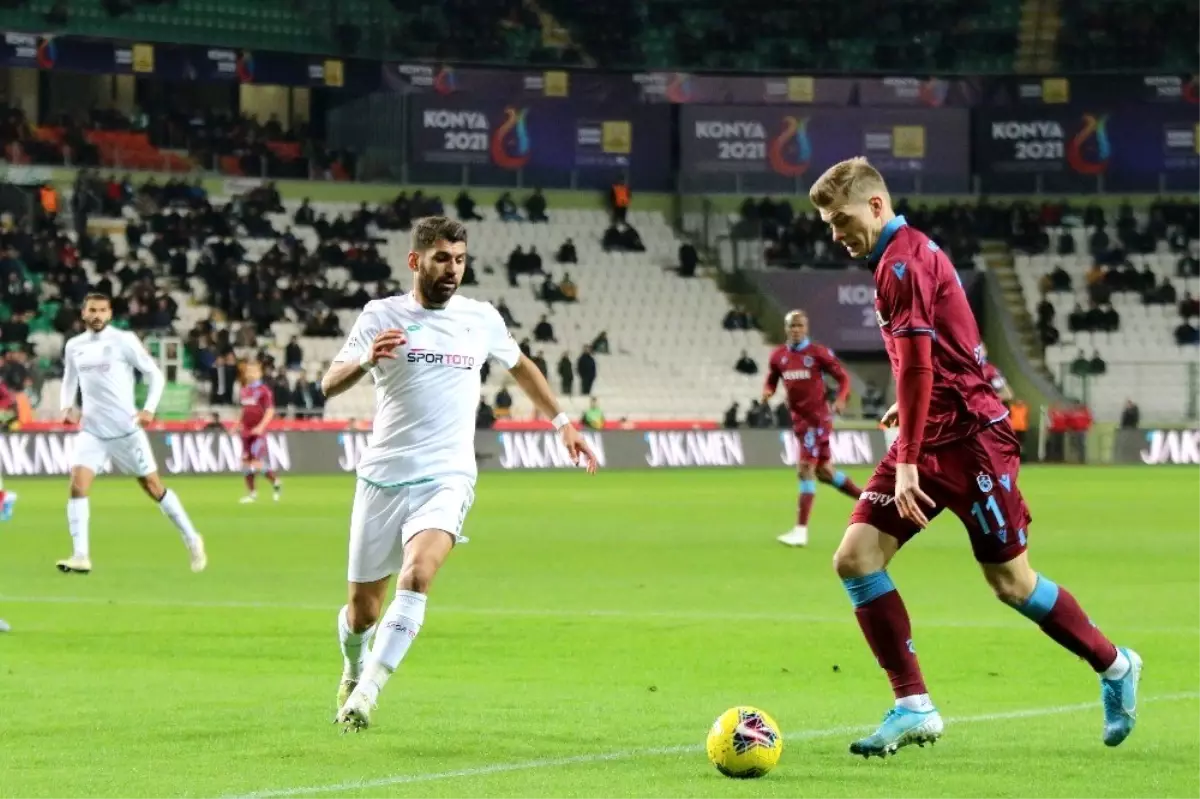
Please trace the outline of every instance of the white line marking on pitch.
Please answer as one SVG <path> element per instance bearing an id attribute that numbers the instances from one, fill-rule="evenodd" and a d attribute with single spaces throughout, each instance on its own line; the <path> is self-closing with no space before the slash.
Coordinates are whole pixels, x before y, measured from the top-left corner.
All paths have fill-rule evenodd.
<path id="1" fill-rule="evenodd" d="M 783 613 L 738 613 L 677 610 L 649 611 L 615 609 L 485 608 L 438 605 L 435 613 L 468 615 L 564 618 L 599 618 L 661 620 L 689 620 L 760 621 L 823 624 L 844 624 L 850 616 L 817 616 Z M 336 613 L 337 601 L 325 604 L 227 600 L 113 599 L 102 597 L 58 596 L 0 596 L 0 603 L 27 604 L 81 604 L 86 605 L 172 607 L 206 609 L 286 610 Z M 1022 619 L 988 621 L 923 619 L 918 616 L 914 623 L 917 628 L 1012 629 L 1028 629 L 1029 623 Z M 1105 625 L 1106 629 L 1119 630 L 1129 633 L 1200 635 L 1200 626 L 1186 627 L 1154 627 L 1118 625 Z"/>
<path id="2" fill-rule="evenodd" d="M 638 749 L 504 763 L 425 774 L 409 774 L 371 780 L 295 788 L 254 792 L 237 795 L 242 799 L 271 799 L 382 788 L 397 785 L 437 781 L 462 777 L 477 777 L 510 772 L 586 764 L 701 751 L 703 747 L 696 745 Z M 1057 715 L 1097 709 L 1097 702 L 1008 711 L 946 719 L 948 725 L 982 723 Z M 788 741 L 816 739 L 854 733 L 871 728 L 863 726 L 842 726 L 816 730 L 798 731 L 784 734 Z M 1200 698 L 1200 692 L 1185 692 L 1142 698 L 1142 702 L 1175 702 Z"/>

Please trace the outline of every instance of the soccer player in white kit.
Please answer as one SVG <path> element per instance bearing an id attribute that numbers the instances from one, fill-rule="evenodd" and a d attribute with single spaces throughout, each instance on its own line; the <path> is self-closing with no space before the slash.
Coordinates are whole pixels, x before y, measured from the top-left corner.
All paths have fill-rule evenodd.
<path id="1" fill-rule="evenodd" d="M 321 384 L 328 398 L 343 392 L 369 372 L 375 383 L 376 411 L 369 445 L 358 464 L 349 540 L 348 601 L 338 615 L 338 633 L 345 666 L 339 686 L 337 722 L 346 730 L 366 728 L 380 690 L 406 654 L 423 623 L 431 582 L 455 544 L 468 540 L 462 534 L 464 520 L 473 501 L 477 472 L 474 447 L 475 415 L 481 384 L 480 369 L 490 356 L 503 363 L 540 412 L 553 419 L 568 452 L 594 474 L 596 457 L 560 408 L 544 376 L 510 336 L 500 315 L 491 304 L 455 296 L 466 265 L 467 233 L 464 225 L 441 216 L 418 220 L 413 230 L 408 265 L 414 276 L 413 292 L 367 303 Z M 377 638 L 371 644 L 392 574 L 398 574 L 396 593 L 382 617 Z"/>
<path id="2" fill-rule="evenodd" d="M 72 557 L 57 562 L 57 568 L 64 573 L 88 573 L 92 570 L 89 548 L 89 491 L 96 474 L 111 461 L 121 472 L 132 474 L 178 530 L 189 553 L 193 572 L 203 571 L 207 564 L 204 542 L 195 529 L 177 495 L 163 486 L 144 426 L 150 424 L 165 387 L 165 377 L 135 334 L 110 327 L 112 304 L 107 295 L 93 293 L 86 296 L 82 313 L 87 330 L 69 340 L 64 349 L 64 375 L 60 397 L 66 423 L 82 425 L 72 449 L 70 464 L 70 498 L 67 504 L 68 525 L 73 544 Z M 143 410 L 136 410 L 134 370 L 141 373 L 149 385 Z M 76 404 L 77 394 L 82 395 L 82 414 Z"/>

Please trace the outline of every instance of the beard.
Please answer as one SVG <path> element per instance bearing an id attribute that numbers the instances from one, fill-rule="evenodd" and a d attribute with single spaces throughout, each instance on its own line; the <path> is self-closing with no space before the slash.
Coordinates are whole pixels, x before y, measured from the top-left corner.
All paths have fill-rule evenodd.
<path id="1" fill-rule="evenodd" d="M 431 275 L 421 274 L 419 278 L 419 285 L 421 294 L 425 301 L 435 306 L 444 306 L 456 293 L 459 283 L 450 276 L 442 275 Z"/>

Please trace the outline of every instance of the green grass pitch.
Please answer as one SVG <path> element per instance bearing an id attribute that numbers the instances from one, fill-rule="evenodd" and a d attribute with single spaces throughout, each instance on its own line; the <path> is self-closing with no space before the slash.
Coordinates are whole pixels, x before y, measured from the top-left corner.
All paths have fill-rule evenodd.
<path id="1" fill-rule="evenodd" d="M 846 744 L 874 725 L 892 702 L 888 685 L 869 654 L 829 563 L 852 503 L 827 488 L 818 493 L 808 550 L 787 550 L 773 539 L 793 523 L 795 479 L 789 470 L 581 474 L 484 474 L 466 531 L 473 541 L 453 554 L 434 587 L 422 635 L 388 687 L 368 733 L 342 736 L 331 722 L 339 666 L 334 617 L 344 598 L 345 540 L 352 485 L 350 477 L 289 478 L 283 503 L 239 506 L 240 476 L 170 480 L 209 542 L 210 569 L 194 576 L 171 526 L 128 479 L 98 480 L 92 502 L 93 575 L 59 575 L 52 564 L 70 551 L 64 512 L 66 481 L 9 481 L 21 495 L 15 520 L 0 526 L 0 613 L 14 628 L 0 639 L 0 796 L 489 796 L 747 796 L 1197 796 L 1200 792 L 1200 602 L 1197 470 L 1027 468 L 1021 481 L 1035 514 L 1030 539 L 1034 566 L 1071 590 L 1114 640 L 1138 649 L 1146 663 L 1138 729 L 1114 751 L 1101 745 L 1098 685 L 1090 670 L 988 594 L 956 519 L 941 518 L 902 553 L 891 570 L 913 616 L 916 645 L 934 698 L 948 722 L 945 738 L 933 749 L 907 749 L 886 762 L 851 758 Z M 781 766 L 762 781 L 731 782 L 710 769 L 701 751 L 708 725 L 725 708 L 742 702 L 764 707 L 786 730 Z"/>

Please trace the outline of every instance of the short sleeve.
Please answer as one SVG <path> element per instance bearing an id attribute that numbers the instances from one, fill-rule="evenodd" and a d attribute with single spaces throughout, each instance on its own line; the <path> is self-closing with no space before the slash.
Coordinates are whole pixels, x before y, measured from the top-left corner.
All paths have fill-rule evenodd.
<path id="1" fill-rule="evenodd" d="M 888 323 L 891 336 L 935 335 L 934 314 L 934 302 L 936 294 L 936 280 L 932 262 L 906 261 L 895 259 L 881 266 L 878 290 L 881 312 Z"/>
<path id="2" fill-rule="evenodd" d="M 371 310 L 365 309 L 356 320 L 345 342 L 333 362 L 340 362 L 359 361 L 364 353 L 368 352 L 373 341 L 382 330 L 382 324 L 377 315 Z"/>
<path id="3" fill-rule="evenodd" d="M 516 341 L 512 336 L 499 312 L 490 304 L 485 305 L 485 322 L 484 327 L 486 338 L 486 348 L 489 355 L 499 361 L 508 369 L 512 369 L 518 362 L 522 353 Z"/>

